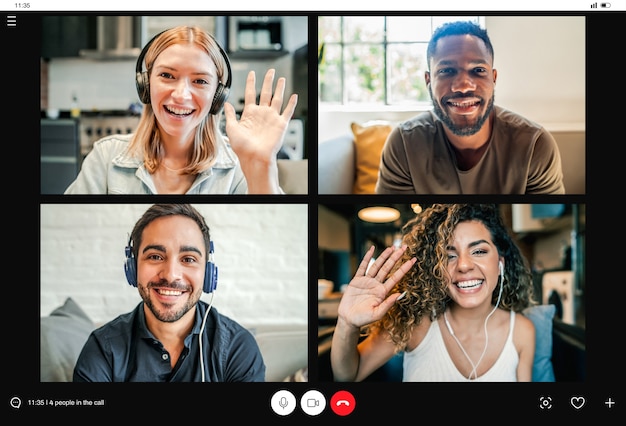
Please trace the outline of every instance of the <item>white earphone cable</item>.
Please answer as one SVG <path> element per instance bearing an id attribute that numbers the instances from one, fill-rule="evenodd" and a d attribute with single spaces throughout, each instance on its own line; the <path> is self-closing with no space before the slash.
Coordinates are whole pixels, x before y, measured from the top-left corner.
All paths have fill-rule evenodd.
<path id="1" fill-rule="evenodd" d="M 492 310 L 485 319 L 484 323 L 485 341 L 485 345 L 482 354 L 475 365 L 460 341 L 456 336 L 447 318 L 446 311 L 444 311 L 444 320 L 449 331 L 451 335 L 457 343 L 464 355 L 471 365 L 472 369 L 468 377 L 470 381 L 474 375 L 474 379 L 478 379 L 477 369 L 485 354 L 488 346 L 488 339 L 487 324 L 488 320 L 493 314 L 496 310 L 500 302 L 502 294 L 503 288 L 503 283 L 504 277 L 501 269 L 500 282 L 500 286 L 498 298 L 496 304 Z"/>
<path id="2" fill-rule="evenodd" d="M 203 333 L 208 315 L 212 307 L 215 290 L 211 291 L 211 298 L 209 304 L 206 311 L 204 315 L 199 334 L 199 345 L 200 359 L 200 363 L 202 378 L 202 382 L 205 382 L 205 374 L 203 354 Z"/>

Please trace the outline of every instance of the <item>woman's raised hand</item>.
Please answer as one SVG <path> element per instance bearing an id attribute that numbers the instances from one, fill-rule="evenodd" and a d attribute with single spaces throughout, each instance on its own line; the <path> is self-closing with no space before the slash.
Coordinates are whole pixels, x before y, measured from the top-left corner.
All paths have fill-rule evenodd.
<path id="1" fill-rule="evenodd" d="M 253 183 L 254 178 L 264 178 L 258 172 L 262 173 L 265 165 L 275 164 L 276 156 L 282 145 L 290 121 L 294 113 L 297 103 L 297 95 L 292 93 L 286 106 L 282 109 L 286 81 L 284 77 L 278 78 L 274 94 L 272 91 L 275 74 L 275 69 L 269 69 L 265 76 L 259 97 L 259 103 L 256 102 L 255 71 L 250 71 L 247 78 L 244 99 L 244 107 L 241 117 L 237 120 L 234 107 L 229 103 L 225 103 L 224 110 L 226 121 L 226 131 L 230 144 L 240 160 L 242 168 L 249 184 Z"/>
<path id="2" fill-rule="evenodd" d="M 406 245 L 400 248 L 390 247 L 386 248 L 374 262 L 368 267 L 374 253 L 373 245 L 367 252 L 361 262 L 353 278 L 344 292 L 338 308 L 338 315 L 345 321 L 355 327 L 360 327 L 380 319 L 400 297 L 399 293 L 388 294 L 399 280 L 409 271 L 416 261 L 415 257 L 408 260 L 388 278 L 390 272 L 406 250 Z"/>

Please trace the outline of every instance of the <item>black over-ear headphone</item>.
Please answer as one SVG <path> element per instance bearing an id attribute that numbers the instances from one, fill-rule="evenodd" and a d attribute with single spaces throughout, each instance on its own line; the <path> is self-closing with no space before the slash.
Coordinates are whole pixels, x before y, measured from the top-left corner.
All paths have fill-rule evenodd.
<path id="1" fill-rule="evenodd" d="M 206 266 L 205 275 L 203 286 L 203 291 L 206 293 L 211 293 L 215 290 L 217 286 L 218 270 L 217 266 L 213 263 L 213 258 L 214 248 L 213 243 L 211 240 L 208 258 Z M 133 253 L 133 251 L 130 238 L 125 250 L 126 259 L 124 265 L 125 274 L 128 282 L 132 287 L 137 287 L 137 263 Z"/>
<path id="2" fill-rule="evenodd" d="M 142 71 L 142 67 L 145 56 L 149 48 L 157 37 L 167 30 L 165 30 L 154 36 L 143 48 L 138 58 L 136 65 L 136 86 L 139 98 L 143 104 L 150 104 L 149 75 L 147 71 Z M 220 112 L 229 95 L 230 89 L 232 83 L 231 72 L 231 67 L 229 59 L 226 53 L 214 37 L 209 34 L 217 46 L 226 63 L 227 73 L 227 79 L 225 85 L 220 81 L 216 90 L 209 113 L 215 115 Z"/>

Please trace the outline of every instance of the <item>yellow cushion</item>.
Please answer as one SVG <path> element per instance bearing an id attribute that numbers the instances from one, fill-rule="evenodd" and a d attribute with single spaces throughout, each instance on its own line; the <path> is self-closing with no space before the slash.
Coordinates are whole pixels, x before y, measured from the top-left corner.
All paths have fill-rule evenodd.
<path id="1" fill-rule="evenodd" d="M 354 135 L 355 151 L 355 181 L 353 189 L 353 193 L 358 194 L 371 194 L 375 193 L 375 188 L 378 176 L 379 163 L 382 149 L 387 138 L 393 127 L 390 123 L 384 122 L 376 122 L 372 124 L 364 123 L 363 125 L 352 121 L 351 128 Z"/>

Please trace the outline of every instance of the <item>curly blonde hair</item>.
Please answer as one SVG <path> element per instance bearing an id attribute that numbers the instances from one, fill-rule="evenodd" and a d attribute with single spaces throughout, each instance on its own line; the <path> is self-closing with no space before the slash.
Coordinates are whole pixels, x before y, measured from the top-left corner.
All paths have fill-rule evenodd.
<path id="1" fill-rule="evenodd" d="M 414 257 L 418 260 L 414 266 L 396 285 L 392 292 L 406 292 L 405 296 L 392 306 L 382 319 L 372 324 L 365 330 L 365 334 L 384 331 L 388 333 L 398 352 L 404 349 L 410 337 L 412 329 L 426 316 L 433 320 L 443 313 L 450 300 L 447 292 L 448 280 L 447 265 L 448 261 L 447 248 L 456 227 L 459 223 L 469 221 L 480 221 L 488 230 L 500 256 L 505 259 L 505 267 L 503 287 L 499 308 L 518 312 L 536 303 L 533 299 L 533 280 L 528 263 L 509 233 L 501 217 L 499 207 L 494 204 L 435 204 L 423 212 L 403 227 L 403 242 L 408 248 L 391 272 L 392 274 L 404 262 Z M 492 293 L 492 304 L 497 304 L 499 287 Z"/>

